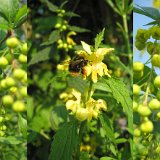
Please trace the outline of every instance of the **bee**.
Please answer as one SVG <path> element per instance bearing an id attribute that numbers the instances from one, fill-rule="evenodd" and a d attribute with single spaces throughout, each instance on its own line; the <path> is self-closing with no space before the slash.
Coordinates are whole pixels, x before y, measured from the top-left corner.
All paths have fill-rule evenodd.
<path id="1" fill-rule="evenodd" d="M 87 64 L 88 62 L 89 61 L 83 58 L 85 57 L 81 56 L 78 55 L 72 59 L 69 63 L 69 70 L 72 76 L 73 75 L 79 75 L 80 73 L 84 74 L 84 69 L 83 69 Z"/>

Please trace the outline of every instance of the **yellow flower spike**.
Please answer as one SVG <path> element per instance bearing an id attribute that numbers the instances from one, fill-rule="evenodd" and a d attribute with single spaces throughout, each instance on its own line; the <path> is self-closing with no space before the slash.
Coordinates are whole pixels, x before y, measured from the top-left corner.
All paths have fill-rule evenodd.
<path id="1" fill-rule="evenodd" d="M 102 99 L 98 99 L 96 103 L 96 106 L 95 106 L 98 110 L 102 110 L 101 109 L 105 111 L 107 110 L 107 103 Z"/>
<path id="2" fill-rule="evenodd" d="M 74 89 L 73 88 L 71 92 L 75 98 L 80 101 L 81 99 L 81 93 Z"/>
<path id="3" fill-rule="evenodd" d="M 66 39 L 68 44 L 72 45 L 76 45 L 76 44 L 72 38 L 70 37 L 73 35 L 77 35 L 75 34 L 77 33 L 72 31 L 68 33 Z"/>
<path id="4" fill-rule="evenodd" d="M 87 119 L 88 117 L 89 112 L 88 111 L 86 108 L 78 108 L 76 113 L 76 117 L 79 121 L 83 121 Z"/>
<path id="5" fill-rule="evenodd" d="M 83 48 L 89 55 L 92 54 L 90 45 L 89 45 L 83 41 L 81 41 L 82 46 Z"/>
<path id="6" fill-rule="evenodd" d="M 96 71 L 92 71 L 92 80 L 95 84 L 97 81 L 97 72 Z"/>
<path id="7" fill-rule="evenodd" d="M 66 109 L 69 110 L 70 110 L 74 113 L 75 113 L 78 107 L 78 105 L 77 101 L 72 100 L 68 100 L 66 103 Z"/>
<path id="8" fill-rule="evenodd" d="M 62 92 L 64 93 L 61 93 L 59 97 L 61 98 L 59 99 L 64 99 L 68 97 L 68 94 L 66 92 Z"/>

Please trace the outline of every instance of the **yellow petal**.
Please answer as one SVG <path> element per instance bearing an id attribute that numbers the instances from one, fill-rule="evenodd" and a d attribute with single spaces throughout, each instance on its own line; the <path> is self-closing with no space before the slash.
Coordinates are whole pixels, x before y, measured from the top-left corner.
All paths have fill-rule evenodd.
<path id="1" fill-rule="evenodd" d="M 92 71 L 92 80 L 95 84 L 97 81 L 97 72 L 96 71 Z"/>
<path id="2" fill-rule="evenodd" d="M 89 45 L 83 41 L 81 41 L 82 46 L 85 51 L 89 54 L 93 53 L 91 52 L 91 48 L 90 45 Z"/>
<path id="3" fill-rule="evenodd" d="M 114 51 L 114 48 L 99 48 L 96 53 L 99 55 L 104 55 L 102 56 L 106 55 L 106 54 L 111 52 Z"/>
<path id="4" fill-rule="evenodd" d="M 76 101 L 70 100 L 69 99 L 66 103 L 66 109 L 69 110 L 70 110 L 74 113 L 75 113 L 77 109 L 77 105 Z"/>
<path id="5" fill-rule="evenodd" d="M 98 75 L 102 77 L 104 72 L 103 71 L 103 67 L 102 63 L 99 63 L 97 66 L 97 73 L 100 74 Z"/>

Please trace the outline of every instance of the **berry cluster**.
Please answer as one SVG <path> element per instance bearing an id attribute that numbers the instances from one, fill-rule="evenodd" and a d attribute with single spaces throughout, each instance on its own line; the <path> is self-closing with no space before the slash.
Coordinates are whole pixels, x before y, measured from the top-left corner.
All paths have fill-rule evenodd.
<path id="1" fill-rule="evenodd" d="M 27 62 L 27 43 L 23 43 L 19 41 L 16 37 L 11 37 L 6 40 L 6 45 L 7 47 L 4 52 L 0 57 L 0 68 L 1 72 L 0 85 L 1 103 L 0 122 L 0 126 L 1 132 L 6 129 L 5 125 L 3 124 L 6 119 L 5 116 L 7 109 L 11 108 L 16 112 L 22 112 L 26 111 L 26 107 L 27 87 L 27 74 L 26 70 Z M 5 134 L 0 134 L 2 136 Z"/>
<path id="2" fill-rule="evenodd" d="M 153 26 L 147 30 L 141 29 L 140 28 L 137 32 L 135 46 L 140 51 L 146 49 L 146 50 L 150 56 L 149 60 L 144 64 L 142 62 L 138 62 L 138 61 L 133 63 L 134 82 L 133 87 L 133 97 L 134 99 L 133 104 L 134 118 L 135 116 L 134 123 L 134 136 L 135 146 L 137 146 L 133 149 L 140 151 L 140 147 L 145 148 L 145 152 L 139 152 L 139 153 L 142 157 L 140 158 L 145 159 L 147 155 L 148 156 L 149 153 L 151 148 L 155 148 L 155 155 L 154 159 L 159 153 L 159 148 L 158 150 L 159 144 L 155 143 L 158 139 L 157 140 L 155 129 L 156 131 L 156 125 L 160 119 L 160 76 L 156 74 L 156 70 L 160 68 L 160 42 L 159 44 L 160 36 L 160 27 L 158 26 Z M 146 65 L 149 64 L 149 67 Z M 149 142 L 153 142 L 152 144 Z"/>

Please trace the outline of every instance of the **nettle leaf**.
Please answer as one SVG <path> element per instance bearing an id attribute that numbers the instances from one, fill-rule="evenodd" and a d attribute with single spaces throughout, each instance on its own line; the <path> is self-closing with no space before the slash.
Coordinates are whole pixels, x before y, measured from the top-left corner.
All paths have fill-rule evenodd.
<path id="1" fill-rule="evenodd" d="M 128 117 L 128 125 L 130 130 L 132 130 L 133 121 L 132 106 L 132 101 L 130 96 L 129 91 L 126 87 L 124 83 L 120 80 L 115 78 L 107 78 L 109 79 L 105 79 L 106 83 L 108 84 L 112 92 L 113 96 L 117 101 L 118 103 L 120 102 L 124 110 Z"/>
<path id="2" fill-rule="evenodd" d="M 75 148 L 76 147 L 78 138 L 77 133 L 77 122 L 75 121 L 73 122 L 69 122 L 64 125 L 60 130 L 58 130 L 54 137 L 51 148 L 51 152 L 49 156 L 49 160 L 70 160 L 72 159 L 72 155 Z"/>
<path id="3" fill-rule="evenodd" d="M 68 29 L 72 31 L 74 31 L 80 33 L 86 32 L 90 32 L 90 30 L 76 26 L 69 26 L 69 28 Z"/>
<path id="4" fill-rule="evenodd" d="M 33 56 L 29 63 L 27 64 L 30 66 L 39 62 L 45 61 L 49 59 L 50 59 L 51 55 L 52 53 L 53 55 L 52 51 L 52 47 L 48 47 L 44 49 L 43 49 L 34 55 Z"/>
<path id="5" fill-rule="evenodd" d="M 18 14 L 19 6 L 19 1 L 17 0 L 0 0 L 0 13 L 2 13 L 4 15 L 6 20 L 11 24 L 14 20 L 16 16 L 17 12 Z"/>
<path id="6" fill-rule="evenodd" d="M 65 16 L 70 17 L 79 17 L 81 16 L 73 12 L 67 11 L 65 14 Z"/>
<path id="7" fill-rule="evenodd" d="M 49 10 L 53 12 L 57 12 L 58 8 L 57 6 L 47 0 L 43 0 L 46 4 Z"/>
<path id="8" fill-rule="evenodd" d="M 103 41 L 105 28 L 98 34 L 97 35 L 95 39 L 95 50 L 97 50 L 101 43 Z"/>
<path id="9" fill-rule="evenodd" d="M 55 31 L 52 31 L 49 37 L 48 41 L 45 42 L 41 44 L 41 46 L 48 45 L 50 45 L 57 41 L 60 37 L 60 32 L 57 30 L 53 30 Z"/>
<path id="10" fill-rule="evenodd" d="M 99 118 L 103 128 L 104 128 L 105 132 L 105 134 L 110 140 L 114 142 L 115 141 L 114 130 L 113 132 L 113 127 L 110 120 L 109 119 L 105 114 L 103 114 L 99 116 Z"/>

